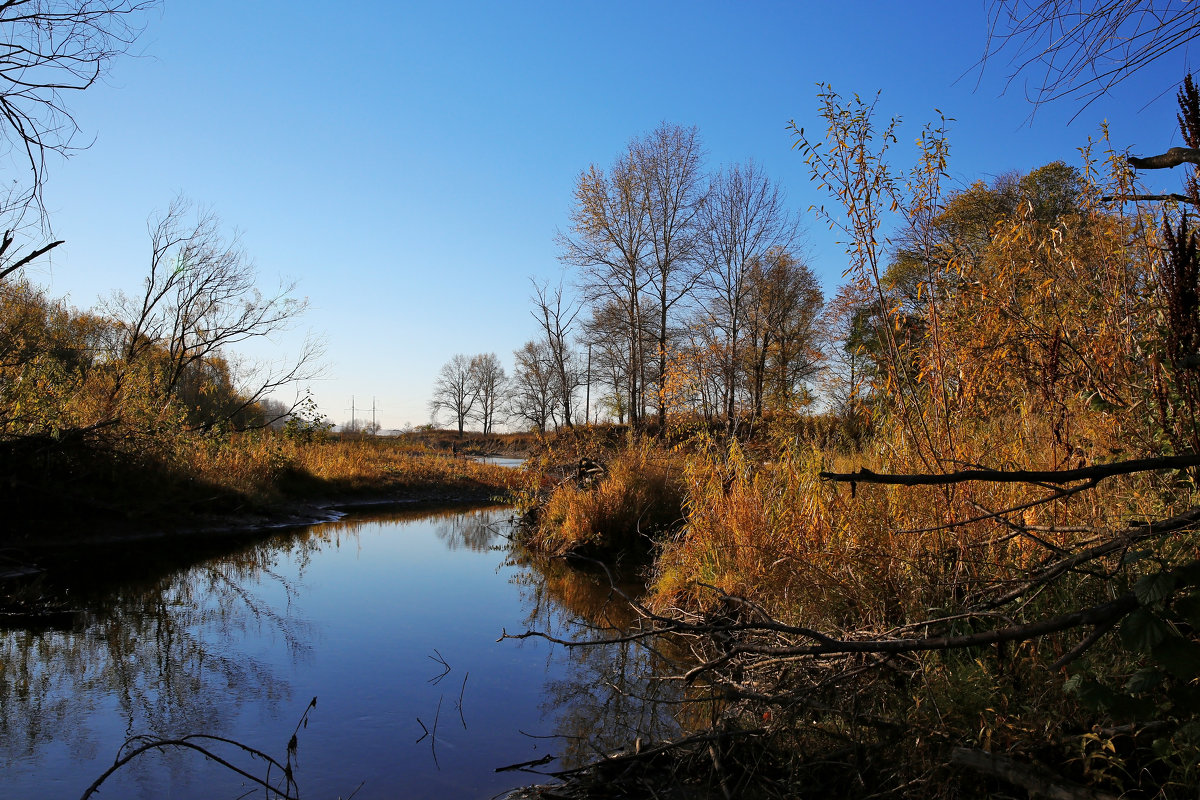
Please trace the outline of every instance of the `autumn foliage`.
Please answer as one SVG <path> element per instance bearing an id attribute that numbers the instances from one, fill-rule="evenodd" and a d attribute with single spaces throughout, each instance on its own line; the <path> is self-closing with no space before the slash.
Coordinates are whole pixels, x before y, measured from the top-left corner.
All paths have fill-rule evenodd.
<path id="1" fill-rule="evenodd" d="M 1195 469 L 1143 469 L 1103 478 L 1056 480 L 1053 472 L 1142 459 L 1195 455 L 1200 447 L 1200 261 L 1191 216 L 1175 205 L 1135 199 L 1143 193 L 1125 158 L 1102 137 L 1084 148 L 1078 167 L 1059 162 L 950 191 L 943 186 L 949 155 L 946 119 L 921 131 L 912 168 L 894 167 L 898 122 L 878 123 L 875 104 L 824 89 L 820 95 L 823 137 L 795 126 L 796 146 L 834 202 L 824 219 L 844 236 L 847 280 L 821 318 L 824 335 L 821 423 L 802 424 L 803 406 L 759 421 L 740 436 L 687 422 L 697 415 L 682 402 L 663 431 L 677 443 L 669 456 L 684 485 L 680 522 L 659 536 L 650 575 L 653 607 L 667 620 L 700 620 L 725 632 L 697 670 L 735 699 L 726 713 L 803 755 L 789 767 L 793 788 L 842 769 L 881 792 L 958 793 L 964 770 L 999 770 L 976 755 L 1005 752 L 1027 778 L 1029 763 L 1062 764 L 1054 778 L 1091 791 L 1184 797 L 1200 773 L 1195 610 L 1200 602 Z M 566 529 L 592 533 L 608 484 L 554 492 L 547 505 Z M 688 398 L 694 387 L 683 347 L 668 358 L 667 398 Z M 1046 470 L 1051 480 L 937 480 L 961 470 Z M 1200 119 L 1190 80 L 1180 95 L 1184 137 Z M 883 761 L 844 754 L 847 740 L 859 747 L 906 754 Z M 925 485 L 880 484 L 878 476 L 928 476 Z M 1184 186 L 1197 201 L 1194 175 Z"/>

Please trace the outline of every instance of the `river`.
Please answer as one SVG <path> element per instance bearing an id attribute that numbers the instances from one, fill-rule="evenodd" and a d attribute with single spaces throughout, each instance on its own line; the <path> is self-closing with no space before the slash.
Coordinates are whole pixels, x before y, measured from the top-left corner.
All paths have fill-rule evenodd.
<path id="1" fill-rule="evenodd" d="M 285 761 L 289 739 L 296 731 L 295 776 L 304 798 L 487 798 L 538 778 L 495 768 L 554 755 L 541 769 L 568 767 L 642 737 L 654 741 L 680 733 L 669 706 L 636 698 L 670 698 L 674 684 L 653 680 L 658 660 L 634 644 L 572 650 L 537 639 L 496 641 L 504 631 L 543 630 L 563 638 L 592 636 L 591 625 L 628 624 L 630 609 L 612 600 L 606 578 L 559 564 L 535 565 L 514 555 L 507 538 L 511 523 L 507 509 L 375 513 L 281 532 L 203 560 L 168 554 L 115 567 L 91 581 L 75 576 L 42 587 L 86 611 L 70 625 L 0 630 L 0 798 L 77 798 L 114 760 L 126 739 L 137 734 L 166 738 L 197 734 L 225 736 Z M 108 778 L 97 797 L 190 800 L 243 797 L 253 784 L 194 752 L 174 749 L 140 756 Z M 214 751 L 261 776 L 266 769 L 230 746 L 206 742 Z M 317 704 L 296 728 L 313 697 Z"/>

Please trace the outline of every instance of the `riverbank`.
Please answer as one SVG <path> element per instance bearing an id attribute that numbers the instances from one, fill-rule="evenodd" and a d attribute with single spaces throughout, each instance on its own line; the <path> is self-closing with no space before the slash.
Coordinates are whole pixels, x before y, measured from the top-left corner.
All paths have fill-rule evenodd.
<path id="1" fill-rule="evenodd" d="M 717 690 L 725 701 L 713 728 L 723 744 L 655 759 L 655 765 L 726 796 L 790 797 L 802 793 L 843 796 L 988 796 L 1015 791 L 1073 796 L 1185 796 L 1199 769 L 1197 604 L 1200 600 L 1199 509 L 1192 478 L 1167 456 L 1114 459 L 1112 446 L 1077 451 L 1070 471 L 1059 471 L 1054 430 L 1024 419 L 1020 441 L 1004 439 L 1017 421 L 997 418 L 961 430 L 962 464 L 1017 464 L 1025 468 L 925 474 L 919 451 L 907 448 L 901 432 L 886 430 L 853 451 L 792 435 L 785 427 L 753 443 L 706 436 L 597 454 L 582 450 L 576 455 L 600 465 L 552 479 L 530 510 L 525 542 L 548 553 L 618 554 L 635 546 L 653 554 L 644 622 L 658 635 L 686 640 L 696 662 L 673 679 Z M 572 773 L 562 796 L 592 796 L 588 778 Z M 603 769 L 596 770 L 601 794 L 611 788 Z"/>
<path id="2" fill-rule="evenodd" d="M 90 472 L 90 479 L 67 485 L 44 480 L 27 484 L 24 492 L 12 494 L 8 507 L 14 521 L 0 533 L 0 575 L 24 575 L 46 560 L 84 546 L 159 541 L 194 542 L 334 519 L 350 509 L 386 505 L 419 507 L 504 501 L 518 481 L 516 470 L 426 448 L 420 444 L 373 438 L 297 443 L 278 437 L 262 437 L 223 446 L 215 452 L 191 459 L 186 470 L 160 464 L 125 463 L 118 469 Z"/>

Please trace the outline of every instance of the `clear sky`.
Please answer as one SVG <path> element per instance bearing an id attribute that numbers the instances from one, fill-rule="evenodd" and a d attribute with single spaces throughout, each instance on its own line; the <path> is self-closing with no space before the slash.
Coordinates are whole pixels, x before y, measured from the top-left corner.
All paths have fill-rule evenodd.
<path id="1" fill-rule="evenodd" d="M 327 369 L 312 386 L 322 410 L 338 423 L 349 418 L 352 396 L 362 417 L 374 398 L 385 429 L 425 423 L 435 373 L 454 353 L 496 352 L 510 369 L 512 352 L 537 333 L 529 311 L 530 277 L 559 280 L 555 232 L 566 228 L 574 180 L 591 162 L 606 168 L 626 143 L 663 122 L 698 126 L 712 167 L 753 157 L 783 186 L 798 212 L 827 200 L 816 191 L 786 129 L 789 119 L 816 129 L 816 83 L 827 82 L 844 95 L 882 93 L 881 111 L 903 117 L 901 144 L 910 142 L 938 108 L 952 118 L 950 172 L 956 185 L 1061 159 L 1077 164 L 1079 147 L 1108 120 L 1115 143 L 1142 155 L 1179 144 L 1171 90 L 1185 70 L 1184 56 L 1161 62 L 1079 113 L 1079 102 L 1065 101 L 1033 111 L 1003 60 L 975 69 L 985 49 L 988 10 L 983 2 L 651 2 L 307 2 L 303 0 L 170 0 L 146 17 L 137 57 L 118 60 L 105 84 L 67 99 L 92 147 L 52 166 L 45 197 L 55 235 L 67 243 L 27 275 L 84 309 L 115 289 L 136 290 L 148 264 L 147 217 L 180 193 L 215 210 L 241 237 L 269 287 L 279 275 L 296 279 L 312 306 L 291 335 L 273 343 L 281 354 L 296 350 L 306 329 L 325 338 Z M 810 262 L 830 292 L 839 282 L 845 259 L 832 234 L 808 215 Z"/>

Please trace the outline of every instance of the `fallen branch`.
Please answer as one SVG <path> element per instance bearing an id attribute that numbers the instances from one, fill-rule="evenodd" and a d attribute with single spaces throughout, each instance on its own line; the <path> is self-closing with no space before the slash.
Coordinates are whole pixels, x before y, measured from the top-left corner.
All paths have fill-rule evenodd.
<path id="1" fill-rule="evenodd" d="M 1028 581 L 998 597 L 989 601 L 984 608 L 994 609 L 1013 601 L 1034 587 L 1044 585 L 1061 575 L 1085 563 L 1129 547 L 1139 542 L 1173 533 L 1192 529 L 1200 523 L 1200 508 L 1194 508 L 1168 519 L 1135 526 L 1116 532 L 1108 540 L 1081 551 L 1069 557 L 1050 563 Z"/>
<path id="2" fill-rule="evenodd" d="M 285 766 L 263 752 L 227 738 L 200 734 L 194 734 L 175 739 L 150 739 L 146 737 L 136 737 L 126 742 L 126 746 L 139 740 L 144 742 L 125 755 L 117 758 L 112 766 L 96 779 L 81 796 L 81 800 L 86 800 L 98 791 L 103 783 L 116 771 L 139 756 L 149 751 L 170 748 L 191 749 L 240 776 L 262 787 L 282 800 L 298 800 L 298 788 L 292 777 L 290 766 Z M 197 742 L 197 740 L 224 743 L 237 747 L 254 757 L 263 759 L 269 766 L 278 769 L 285 774 L 286 783 L 280 788 L 222 758 Z M 295 790 L 297 794 L 288 794 Z"/>
<path id="3" fill-rule="evenodd" d="M 282 800 L 299 800 L 299 787 L 294 779 L 292 761 L 298 746 L 297 739 L 300 729 L 307 726 L 309 712 L 316 707 L 317 698 L 313 697 L 300 718 L 286 747 L 286 761 L 282 763 L 264 752 L 232 739 L 208 734 L 191 734 L 173 739 L 156 738 L 146 735 L 133 736 L 123 743 L 113 764 L 90 785 L 81 796 L 81 800 L 86 800 L 98 791 L 103 783 L 120 768 L 147 752 L 172 748 L 191 750 L 199 753 L 215 763 L 263 788 L 267 798 L 278 798 Z M 215 753 L 208 747 L 208 743 L 224 744 L 246 753 L 253 759 L 261 759 L 267 766 L 265 777 L 259 777 Z M 278 770 L 283 776 L 282 783 L 271 784 L 271 770 Z M 138 745 L 127 752 L 126 747 Z"/>
<path id="4" fill-rule="evenodd" d="M 579 641 L 566 640 L 540 631 L 526 631 L 520 634 L 503 633 L 501 639 L 539 638 L 567 647 L 584 647 L 630 641 L 666 634 L 703 635 L 755 632 L 791 635 L 810 640 L 811 644 L 782 646 L 739 643 L 728 645 L 722 655 L 692 668 L 684 676 L 684 680 L 691 680 L 728 662 L 740 655 L 757 655 L 771 657 L 816 657 L 850 654 L 896 654 L 923 651 L 961 649 L 1003 643 L 1024 641 L 1086 625 L 1101 625 L 1120 619 L 1138 607 L 1139 603 L 1134 593 L 1129 593 L 1109 602 L 1035 622 L 1010 625 L 1005 627 L 958 636 L 947 636 L 853 640 L 836 638 L 810 628 L 789 625 L 772 620 L 760 622 L 695 624 L 658 616 L 653 618 L 657 625 L 640 633 L 610 638 Z"/>
<path id="5" fill-rule="evenodd" d="M 1065 470 L 1009 470 L 969 469 L 946 473 L 930 474 L 913 473 L 897 474 L 876 473 L 865 467 L 850 473 L 820 472 L 819 477 L 829 481 L 910 486 L 925 485 L 946 485 L 974 481 L 1005 483 L 1046 483 L 1056 485 L 1156 470 L 1183 469 L 1200 466 L 1200 453 L 1176 456 L 1136 459 Z"/>
<path id="6" fill-rule="evenodd" d="M 1003 643 L 1024 641 L 1085 625 L 1099 625 L 1123 617 L 1138 607 L 1140 603 L 1132 592 L 1109 602 L 1031 623 L 1018 624 L 975 633 L 955 636 L 858 640 L 841 640 L 818 634 L 816 644 L 791 646 L 737 644 L 731 647 L 728 653 L 716 661 L 693 668 L 689 675 L 710 670 L 717 662 L 726 661 L 739 654 L 773 656 L 823 656 L 856 653 L 893 654 L 923 651 L 961 649 Z M 760 626 L 745 626 L 754 629 Z"/>

